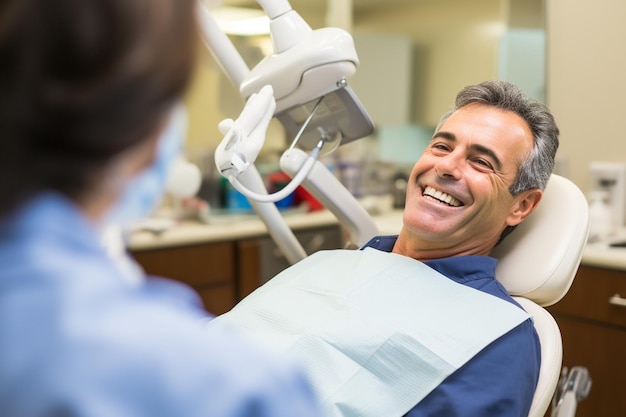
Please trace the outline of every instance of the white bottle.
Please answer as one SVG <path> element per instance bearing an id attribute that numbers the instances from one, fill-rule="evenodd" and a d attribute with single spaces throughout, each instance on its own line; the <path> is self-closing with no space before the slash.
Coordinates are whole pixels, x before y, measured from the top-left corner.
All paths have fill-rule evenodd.
<path id="1" fill-rule="evenodd" d="M 606 202 L 608 195 L 607 191 L 599 190 L 589 192 L 590 205 L 589 209 L 590 221 L 590 228 L 588 240 L 591 242 L 601 241 L 599 242 L 607 241 L 609 236 L 612 232 L 611 227 L 611 218 L 612 214 L 609 206 Z"/>

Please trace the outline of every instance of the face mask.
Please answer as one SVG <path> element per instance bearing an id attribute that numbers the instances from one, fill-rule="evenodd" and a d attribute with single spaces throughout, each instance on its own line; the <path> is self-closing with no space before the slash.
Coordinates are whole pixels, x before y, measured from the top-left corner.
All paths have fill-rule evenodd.
<path id="1" fill-rule="evenodd" d="M 187 122 L 186 111 L 182 105 L 178 105 L 173 109 L 168 123 L 158 140 L 155 158 L 152 164 L 141 172 L 127 184 L 123 193 L 105 220 L 105 224 L 114 224 L 123 229 L 128 229 L 135 222 L 149 215 L 157 206 L 163 195 L 168 178 L 168 172 L 173 162 L 180 153 L 184 136 L 186 132 Z"/>
<path id="2" fill-rule="evenodd" d="M 105 218 L 100 227 L 100 240 L 103 248 L 109 257 L 118 268 L 123 277 L 133 284 L 140 284 L 145 276 L 140 267 L 126 252 L 125 235 L 133 224 L 144 217 L 148 216 L 156 207 L 163 195 L 168 178 L 168 171 L 174 160 L 179 156 L 187 125 L 187 115 L 183 105 L 178 105 L 172 112 L 168 123 L 158 140 L 155 158 L 152 164 L 141 172 L 127 184 L 120 198 Z"/>

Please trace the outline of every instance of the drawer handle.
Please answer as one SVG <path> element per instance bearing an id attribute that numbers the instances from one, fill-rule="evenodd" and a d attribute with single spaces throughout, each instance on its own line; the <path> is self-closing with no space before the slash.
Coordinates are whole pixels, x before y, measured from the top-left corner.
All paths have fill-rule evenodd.
<path id="1" fill-rule="evenodd" d="M 609 303 L 612 305 L 624 307 L 626 307 L 626 299 L 621 297 L 620 296 L 619 294 L 615 294 L 609 299 Z"/>

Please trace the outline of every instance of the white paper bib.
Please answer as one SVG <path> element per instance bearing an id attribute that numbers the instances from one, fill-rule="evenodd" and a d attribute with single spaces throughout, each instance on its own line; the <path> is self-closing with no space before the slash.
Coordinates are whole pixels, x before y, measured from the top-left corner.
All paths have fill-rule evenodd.
<path id="1" fill-rule="evenodd" d="M 493 341 L 529 318 L 527 313 L 510 303 L 488 294 L 454 282 L 420 262 L 404 256 L 367 248 L 363 250 L 338 250 L 317 252 L 279 274 L 239 303 L 234 309 L 210 322 L 210 326 L 235 325 L 284 353 L 294 356 L 305 366 L 327 417 L 398 417 L 406 413 L 446 378 Z"/>

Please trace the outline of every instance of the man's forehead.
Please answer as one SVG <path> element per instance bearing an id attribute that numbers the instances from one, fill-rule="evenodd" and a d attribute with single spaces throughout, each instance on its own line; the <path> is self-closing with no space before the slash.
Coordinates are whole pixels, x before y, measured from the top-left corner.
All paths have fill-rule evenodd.
<path id="1" fill-rule="evenodd" d="M 453 142 L 466 141 L 471 142 L 474 149 L 488 149 L 502 161 L 512 157 L 518 163 L 527 157 L 534 144 L 532 132 L 527 122 L 520 116 L 513 111 L 481 103 L 472 103 L 458 109 L 449 116 L 432 138 L 441 138 Z"/>
<path id="2" fill-rule="evenodd" d="M 517 134 L 526 136 L 532 140 L 533 135 L 530 126 L 524 118 L 519 115 L 514 111 L 482 103 L 470 103 L 454 111 L 441 125 L 439 131 L 451 131 L 447 128 L 458 127 L 483 127 L 495 130 L 498 129 L 513 135 Z"/>

